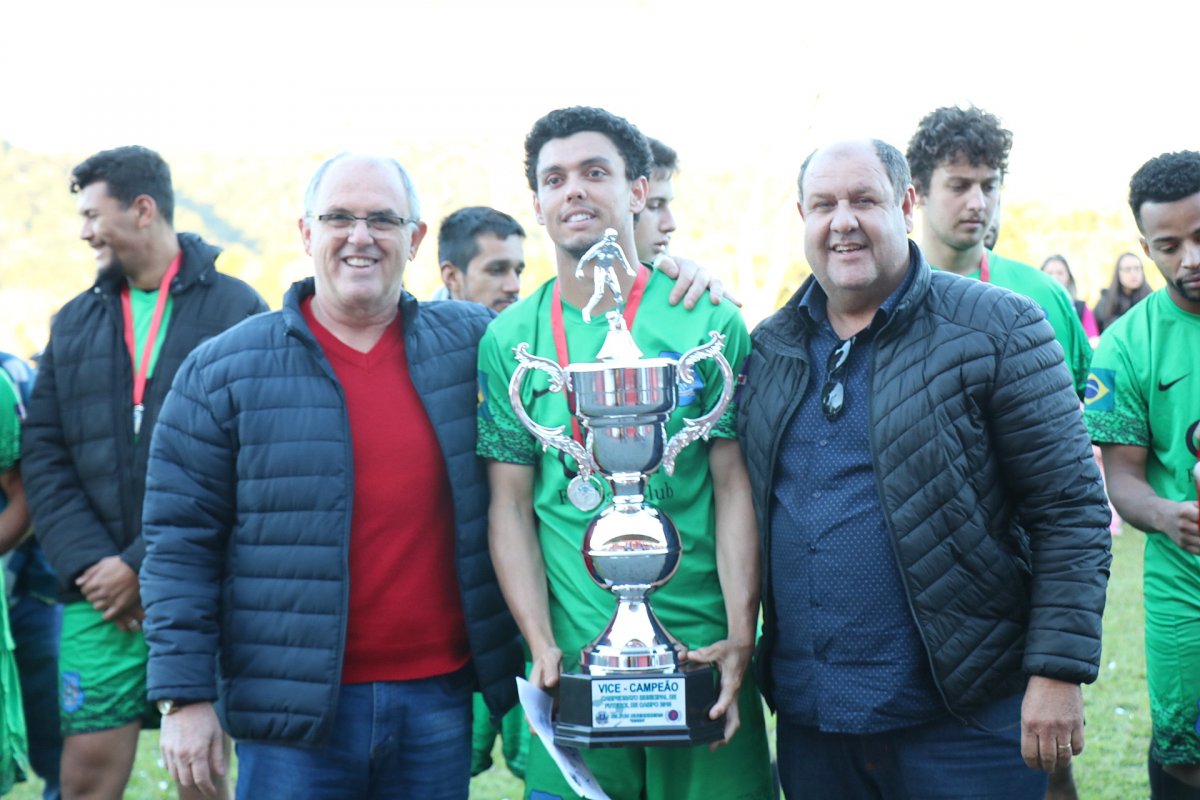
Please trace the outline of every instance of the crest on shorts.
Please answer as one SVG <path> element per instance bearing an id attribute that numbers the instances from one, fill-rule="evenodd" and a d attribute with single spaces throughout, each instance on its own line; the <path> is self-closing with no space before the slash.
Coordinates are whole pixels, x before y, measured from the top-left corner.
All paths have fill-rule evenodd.
<path id="1" fill-rule="evenodd" d="M 81 683 L 81 675 L 76 672 L 62 672 L 61 677 L 61 708 L 68 713 L 73 713 L 82 708 L 84 701 L 84 694 Z"/>

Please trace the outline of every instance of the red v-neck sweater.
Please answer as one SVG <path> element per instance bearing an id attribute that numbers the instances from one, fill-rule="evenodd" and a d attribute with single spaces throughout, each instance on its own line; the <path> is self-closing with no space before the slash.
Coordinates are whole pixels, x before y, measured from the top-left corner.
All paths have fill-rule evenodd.
<path id="1" fill-rule="evenodd" d="M 349 417 L 354 463 L 354 490 L 349 562 L 350 604 L 342 681 L 346 684 L 423 678 L 452 672 L 466 664 L 469 653 L 454 564 L 453 506 L 449 483 L 434 430 L 408 373 L 401 322 L 399 317 L 369 352 L 362 353 L 344 344 L 315 319 L 309 298 L 302 305 L 304 316 L 342 385 Z"/>

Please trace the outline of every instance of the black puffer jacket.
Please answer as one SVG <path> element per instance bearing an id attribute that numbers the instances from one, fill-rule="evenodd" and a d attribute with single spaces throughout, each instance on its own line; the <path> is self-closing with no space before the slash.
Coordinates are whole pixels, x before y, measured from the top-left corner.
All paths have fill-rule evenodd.
<path id="1" fill-rule="evenodd" d="M 57 313 L 39 370 L 23 432 L 22 472 L 38 539 L 59 578 L 60 599 L 67 602 L 83 599 L 73 582 L 79 574 L 102 558 L 119 554 L 136 572 L 144 556 L 141 522 L 148 450 L 158 412 L 181 363 L 197 345 L 252 315 L 267 310 L 265 302 L 247 283 L 218 272 L 214 263 L 221 250 L 191 233 L 178 234 L 182 255 L 180 271 L 171 284 L 172 312 L 154 372 L 146 386 L 141 434 L 135 443 L 132 428 L 132 369 L 125 341 L 120 295 L 125 278 L 112 269 L 100 273 L 93 287 L 71 300 Z"/>
<path id="2" fill-rule="evenodd" d="M 937 684 L 951 713 L 961 714 L 1022 687 L 1030 674 L 1079 683 L 1096 679 L 1100 654 L 1101 621 L 1110 560 L 1107 503 L 1060 346 L 1033 301 L 994 286 L 930 270 L 914 245 L 917 275 L 875 341 L 868 412 L 879 498 L 893 541 L 907 596 Z M 764 559 L 770 559 L 772 487 L 781 439 L 809 383 L 808 328 L 796 306 L 811 278 L 788 304 L 756 328 L 739 405 L 739 428 L 752 483 Z M 769 569 L 763 569 L 764 632 L 759 654 L 760 686 L 771 701 L 770 659 L 776 616 L 792 610 L 773 608 Z"/>
<path id="3" fill-rule="evenodd" d="M 349 554 L 354 478 L 351 435 L 342 387 L 301 313 L 301 302 L 315 292 L 312 278 L 294 285 L 280 312 L 262 315 L 199 348 L 183 367 L 165 405 L 153 445 L 145 517 L 148 552 L 141 575 L 149 647 L 148 692 L 151 699 L 220 700 L 218 708 L 227 731 L 237 739 L 319 744 L 327 740 L 340 690 L 349 598 Z M 475 673 L 494 717 L 516 704 L 515 677 L 523 671 L 524 659 L 517 628 L 503 600 L 488 551 L 486 465 L 476 456 L 477 344 L 493 314 L 480 305 L 455 302 L 420 303 L 405 293 L 400 302 L 408 371 L 439 442 L 452 492 L 456 573 Z M 404 514 L 407 497 L 397 496 L 394 513 Z"/>

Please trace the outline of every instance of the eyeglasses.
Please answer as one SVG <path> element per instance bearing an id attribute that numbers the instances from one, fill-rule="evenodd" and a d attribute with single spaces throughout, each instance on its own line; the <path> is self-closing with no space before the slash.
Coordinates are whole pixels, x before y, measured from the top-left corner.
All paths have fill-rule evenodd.
<path id="1" fill-rule="evenodd" d="M 408 219 L 386 212 L 373 212 L 364 216 L 357 216 L 344 212 L 332 212 L 314 216 L 317 220 L 335 230 L 346 231 L 352 230 L 360 220 L 365 221 L 369 230 L 375 233 L 385 234 L 396 232 L 405 225 L 418 222 L 414 219 Z M 311 218 L 315 215 L 307 214 Z"/>
<path id="2" fill-rule="evenodd" d="M 826 380 L 822 392 L 821 401 L 822 411 L 828 420 L 833 421 L 839 417 L 844 409 L 845 391 L 844 378 L 847 371 L 847 363 L 855 337 L 851 337 L 843 341 L 831 352 L 826 365 Z"/>

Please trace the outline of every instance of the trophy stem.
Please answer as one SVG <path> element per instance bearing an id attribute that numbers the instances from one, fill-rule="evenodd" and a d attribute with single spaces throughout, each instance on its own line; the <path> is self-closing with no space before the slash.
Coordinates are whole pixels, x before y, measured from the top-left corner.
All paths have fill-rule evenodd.
<path id="1" fill-rule="evenodd" d="M 613 505 L 619 507 L 626 507 L 641 506 L 645 501 L 645 494 L 646 474 L 639 472 L 631 473 L 615 473 L 610 476 L 609 481 L 613 494 Z"/>
<path id="2" fill-rule="evenodd" d="M 645 590 L 632 587 L 613 587 L 619 594 L 617 609 L 605 630 L 581 652 L 583 668 L 591 675 L 609 675 L 625 673 L 669 673 L 677 671 L 682 661 L 684 646 L 668 632 L 645 601 Z"/>

